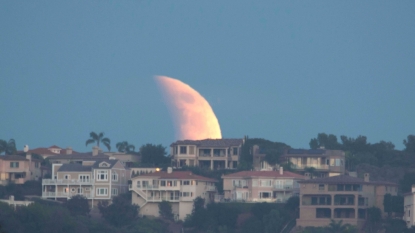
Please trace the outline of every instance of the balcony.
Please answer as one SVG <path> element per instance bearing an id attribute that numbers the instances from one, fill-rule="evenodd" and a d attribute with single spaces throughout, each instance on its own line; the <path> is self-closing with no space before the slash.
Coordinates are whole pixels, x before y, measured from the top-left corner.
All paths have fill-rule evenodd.
<path id="1" fill-rule="evenodd" d="M 71 179 L 73 180 L 57 179 L 43 179 L 42 181 L 42 185 L 91 185 L 94 183 L 93 180 L 77 180 Z"/>
<path id="2" fill-rule="evenodd" d="M 276 190 L 291 190 L 296 188 L 292 185 L 273 185 L 273 189 Z"/>
<path id="3" fill-rule="evenodd" d="M 166 197 L 167 196 L 148 196 L 146 200 L 152 202 L 157 202 L 166 201 L 173 202 L 177 202 L 181 199 L 177 196 L 173 196 L 175 197 L 170 196 Z"/>
<path id="4" fill-rule="evenodd" d="M 92 194 L 88 193 L 88 194 L 69 193 L 59 192 L 42 192 L 42 198 L 69 198 L 78 195 L 84 196 L 86 198 L 91 198 L 93 197 Z"/>
<path id="5" fill-rule="evenodd" d="M 329 170 L 329 167 L 331 166 L 324 164 L 303 164 L 299 165 L 295 164 L 293 166 L 294 169 L 304 169 L 308 167 L 313 167 L 318 170 Z"/>
<path id="6" fill-rule="evenodd" d="M 216 186 L 205 186 L 205 191 L 210 192 L 216 192 Z"/>

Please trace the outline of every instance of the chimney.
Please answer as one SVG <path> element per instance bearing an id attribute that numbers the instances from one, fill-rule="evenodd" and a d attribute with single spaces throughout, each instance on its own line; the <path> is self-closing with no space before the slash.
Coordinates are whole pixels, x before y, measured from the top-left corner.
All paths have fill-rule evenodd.
<path id="1" fill-rule="evenodd" d="M 26 153 L 26 159 L 30 160 L 31 162 L 31 154 L 30 153 Z"/>
<path id="2" fill-rule="evenodd" d="M 168 167 L 167 169 L 167 173 L 170 173 L 168 174 L 172 173 L 172 167 Z"/>
<path id="3" fill-rule="evenodd" d="M 370 174 L 368 173 L 364 173 L 364 180 L 365 182 L 369 182 L 370 180 Z"/>
<path id="4" fill-rule="evenodd" d="M 24 152 L 28 152 L 29 150 L 29 146 L 27 145 L 25 145 L 23 150 Z"/>
<path id="5" fill-rule="evenodd" d="M 92 152 L 92 154 L 93 156 L 97 156 L 99 151 L 99 147 L 95 146 L 94 146 Z"/>
<path id="6" fill-rule="evenodd" d="M 411 192 L 414 193 L 415 191 L 415 183 L 413 186 L 412 184 L 412 188 Z"/>
<path id="7" fill-rule="evenodd" d="M 282 175 L 283 175 L 283 167 L 281 165 L 279 169 L 279 174 Z"/>
<path id="8" fill-rule="evenodd" d="M 72 154 L 72 148 L 71 147 L 67 147 L 66 150 L 66 154 L 68 155 Z"/>

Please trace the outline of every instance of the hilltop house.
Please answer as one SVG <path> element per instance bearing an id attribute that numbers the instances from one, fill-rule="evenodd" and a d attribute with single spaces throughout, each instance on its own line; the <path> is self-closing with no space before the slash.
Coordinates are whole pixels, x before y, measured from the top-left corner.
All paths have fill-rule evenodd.
<path id="1" fill-rule="evenodd" d="M 215 201 L 232 201 L 255 202 L 284 202 L 292 196 L 299 194 L 299 187 L 298 182 L 305 179 L 305 177 L 301 175 L 286 171 L 285 172 L 281 166 L 279 171 L 243 171 L 222 176 L 223 180 L 223 187 L 224 193 L 223 200 L 221 196 Z"/>
<path id="2" fill-rule="evenodd" d="M 239 162 L 239 158 L 244 140 L 242 139 L 206 139 L 204 140 L 189 140 L 177 141 L 170 146 L 170 152 L 172 159 L 172 163 L 174 167 L 193 166 L 197 166 L 212 169 L 210 170 L 223 169 L 232 169 L 237 167 Z"/>
<path id="3" fill-rule="evenodd" d="M 22 184 L 29 180 L 39 180 L 42 176 L 41 170 L 40 161 L 36 159 L 32 159 L 32 156 L 29 154 L 25 156 L 15 155 L 8 155 L 0 156 L 0 185 L 6 185 L 10 183 Z"/>
<path id="4" fill-rule="evenodd" d="M 92 207 L 97 204 L 97 201 L 104 200 L 109 200 L 121 193 L 124 193 L 128 191 L 128 181 L 130 178 L 130 172 L 119 160 L 99 160 L 101 161 L 90 162 L 86 162 L 83 164 L 52 164 L 52 179 L 42 179 L 42 198 L 61 200 L 68 199 L 76 195 L 81 195 L 87 198 L 90 202 Z"/>
<path id="5" fill-rule="evenodd" d="M 200 197 L 204 199 L 206 204 L 213 201 L 216 193 L 217 192 L 215 184 L 216 180 L 193 174 L 191 171 L 173 171 L 172 168 L 168 168 L 166 172 L 162 171 L 145 174 L 140 175 L 131 179 L 133 183 L 129 186 L 132 193 L 132 203 L 140 206 L 140 215 L 159 216 L 159 210 L 158 205 L 162 200 L 169 201 L 172 205 L 172 210 L 176 219 L 184 220 L 186 216 L 192 212 L 194 199 Z"/>
<path id="6" fill-rule="evenodd" d="M 319 227 L 329 225 L 331 219 L 338 221 L 342 220 L 344 224 L 356 225 L 360 230 L 365 223 L 367 216 L 367 209 L 374 206 L 379 208 L 384 215 L 383 200 L 385 194 L 397 195 L 397 184 L 386 182 L 370 181 L 368 173 L 365 173 L 364 179 L 343 175 L 299 181 L 300 187 L 300 215 L 297 221 L 297 226 L 307 227 L 308 226 Z"/>

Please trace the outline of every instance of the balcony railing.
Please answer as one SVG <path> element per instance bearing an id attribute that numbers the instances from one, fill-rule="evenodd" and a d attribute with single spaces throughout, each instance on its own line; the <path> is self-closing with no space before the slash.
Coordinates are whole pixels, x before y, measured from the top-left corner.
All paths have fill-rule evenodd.
<path id="1" fill-rule="evenodd" d="M 294 169 L 304 169 L 308 167 L 314 167 L 316 169 L 323 170 L 327 170 L 329 169 L 329 165 L 323 164 L 303 164 L 299 165 L 295 164 L 293 166 Z"/>
<path id="2" fill-rule="evenodd" d="M 56 192 L 42 192 L 42 198 L 55 198 L 53 197 L 61 198 L 65 198 L 72 197 L 78 195 L 84 196 L 84 197 L 88 198 L 92 198 L 92 194 L 88 193 L 84 193 L 80 194 L 76 193 L 72 193 Z"/>
<path id="3" fill-rule="evenodd" d="M 275 185 L 274 184 L 273 189 L 282 190 L 290 190 L 296 188 L 298 189 L 298 187 L 294 187 L 293 185 Z"/>
<path id="4" fill-rule="evenodd" d="M 63 179 L 43 179 L 42 181 L 42 185 L 89 185 L 93 184 L 93 180 L 87 179 L 89 180 L 85 180 L 67 179 L 69 180 Z"/>
<path id="5" fill-rule="evenodd" d="M 210 191 L 215 192 L 216 191 L 216 187 L 214 186 L 205 186 L 205 191 Z"/>
<path id="6" fill-rule="evenodd" d="M 147 201 L 169 201 L 173 202 L 178 201 L 180 200 L 179 196 L 170 197 L 160 196 L 162 197 L 158 196 L 148 196 L 147 199 Z"/>

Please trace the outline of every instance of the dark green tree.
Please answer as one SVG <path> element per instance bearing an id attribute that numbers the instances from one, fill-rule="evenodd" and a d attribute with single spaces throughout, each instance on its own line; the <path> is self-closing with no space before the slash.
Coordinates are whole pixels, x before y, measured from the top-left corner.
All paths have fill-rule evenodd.
<path id="1" fill-rule="evenodd" d="M 415 153 L 415 135 L 408 135 L 406 140 L 403 141 L 403 143 L 405 146 L 405 151 L 411 153 Z"/>
<path id="2" fill-rule="evenodd" d="M 125 226 L 136 220 L 138 213 L 138 206 L 132 204 L 131 199 L 131 193 L 126 193 L 118 196 L 114 198 L 112 204 L 108 205 L 108 202 L 101 202 L 97 205 L 103 217 L 107 222 L 116 227 L 120 227 Z"/>
<path id="3" fill-rule="evenodd" d="M 110 143 L 110 139 L 105 137 L 104 139 L 104 133 L 102 132 L 98 134 L 94 132 L 90 132 L 90 140 L 89 138 L 86 142 L 86 146 L 87 146 L 92 143 L 97 143 L 95 144 L 99 147 L 101 142 L 106 148 L 107 146 L 108 151 L 112 150 L 111 149 Z"/>
<path id="4" fill-rule="evenodd" d="M 279 211 L 275 209 L 272 209 L 268 214 L 264 215 L 263 219 L 264 231 L 265 233 L 269 233 L 280 232 L 283 226 L 284 220 Z"/>
<path id="5" fill-rule="evenodd" d="M 264 202 L 260 203 L 255 203 L 251 208 L 251 212 L 253 215 L 253 216 L 257 218 L 257 219 L 262 221 L 265 215 L 269 213 L 273 208 L 273 206 L 271 204 Z"/>
<path id="6" fill-rule="evenodd" d="M 169 220 L 173 220 L 172 206 L 171 206 L 170 202 L 166 201 L 163 201 L 158 204 L 159 209 L 159 213 L 162 218 Z"/>
<path id="7" fill-rule="evenodd" d="M 379 231 L 382 227 L 382 220 L 381 211 L 379 208 L 375 207 L 372 207 L 367 209 L 367 216 L 368 214 L 367 222 L 365 226 L 365 232 L 374 233 Z"/>
<path id="8" fill-rule="evenodd" d="M 279 159 L 280 157 L 283 153 L 283 151 L 279 149 L 268 149 L 265 154 L 265 161 L 269 163 L 270 165 L 274 165 L 279 162 Z"/>
<path id="9" fill-rule="evenodd" d="M 160 144 L 159 145 L 147 144 L 146 144 L 140 147 L 141 161 L 142 164 L 157 166 L 168 164 L 170 164 L 170 159 L 166 157 L 166 153 L 165 149 L 167 149 Z"/>
<path id="10" fill-rule="evenodd" d="M 349 224 L 343 224 L 342 220 L 341 220 L 337 222 L 334 220 L 332 218 L 330 223 L 326 228 L 327 232 L 332 233 L 353 233 L 357 232 L 357 229 Z"/>
<path id="11" fill-rule="evenodd" d="M 134 152 L 135 148 L 135 146 L 131 144 L 130 144 L 126 141 L 122 141 L 124 142 L 120 142 L 116 144 L 116 147 L 119 152 L 123 152 L 128 153 Z"/>
<path id="12" fill-rule="evenodd" d="M 75 216 L 79 215 L 88 216 L 90 211 L 90 207 L 89 206 L 88 201 L 85 197 L 80 195 L 75 195 L 77 196 L 74 196 L 65 203 L 65 207 L 69 210 L 72 215 Z"/>
<path id="13" fill-rule="evenodd" d="M 9 141 L 1 140 L 0 138 L 0 154 L 4 153 L 3 152 L 7 155 L 11 155 L 16 153 L 16 144 L 14 139 L 9 139 Z"/>

